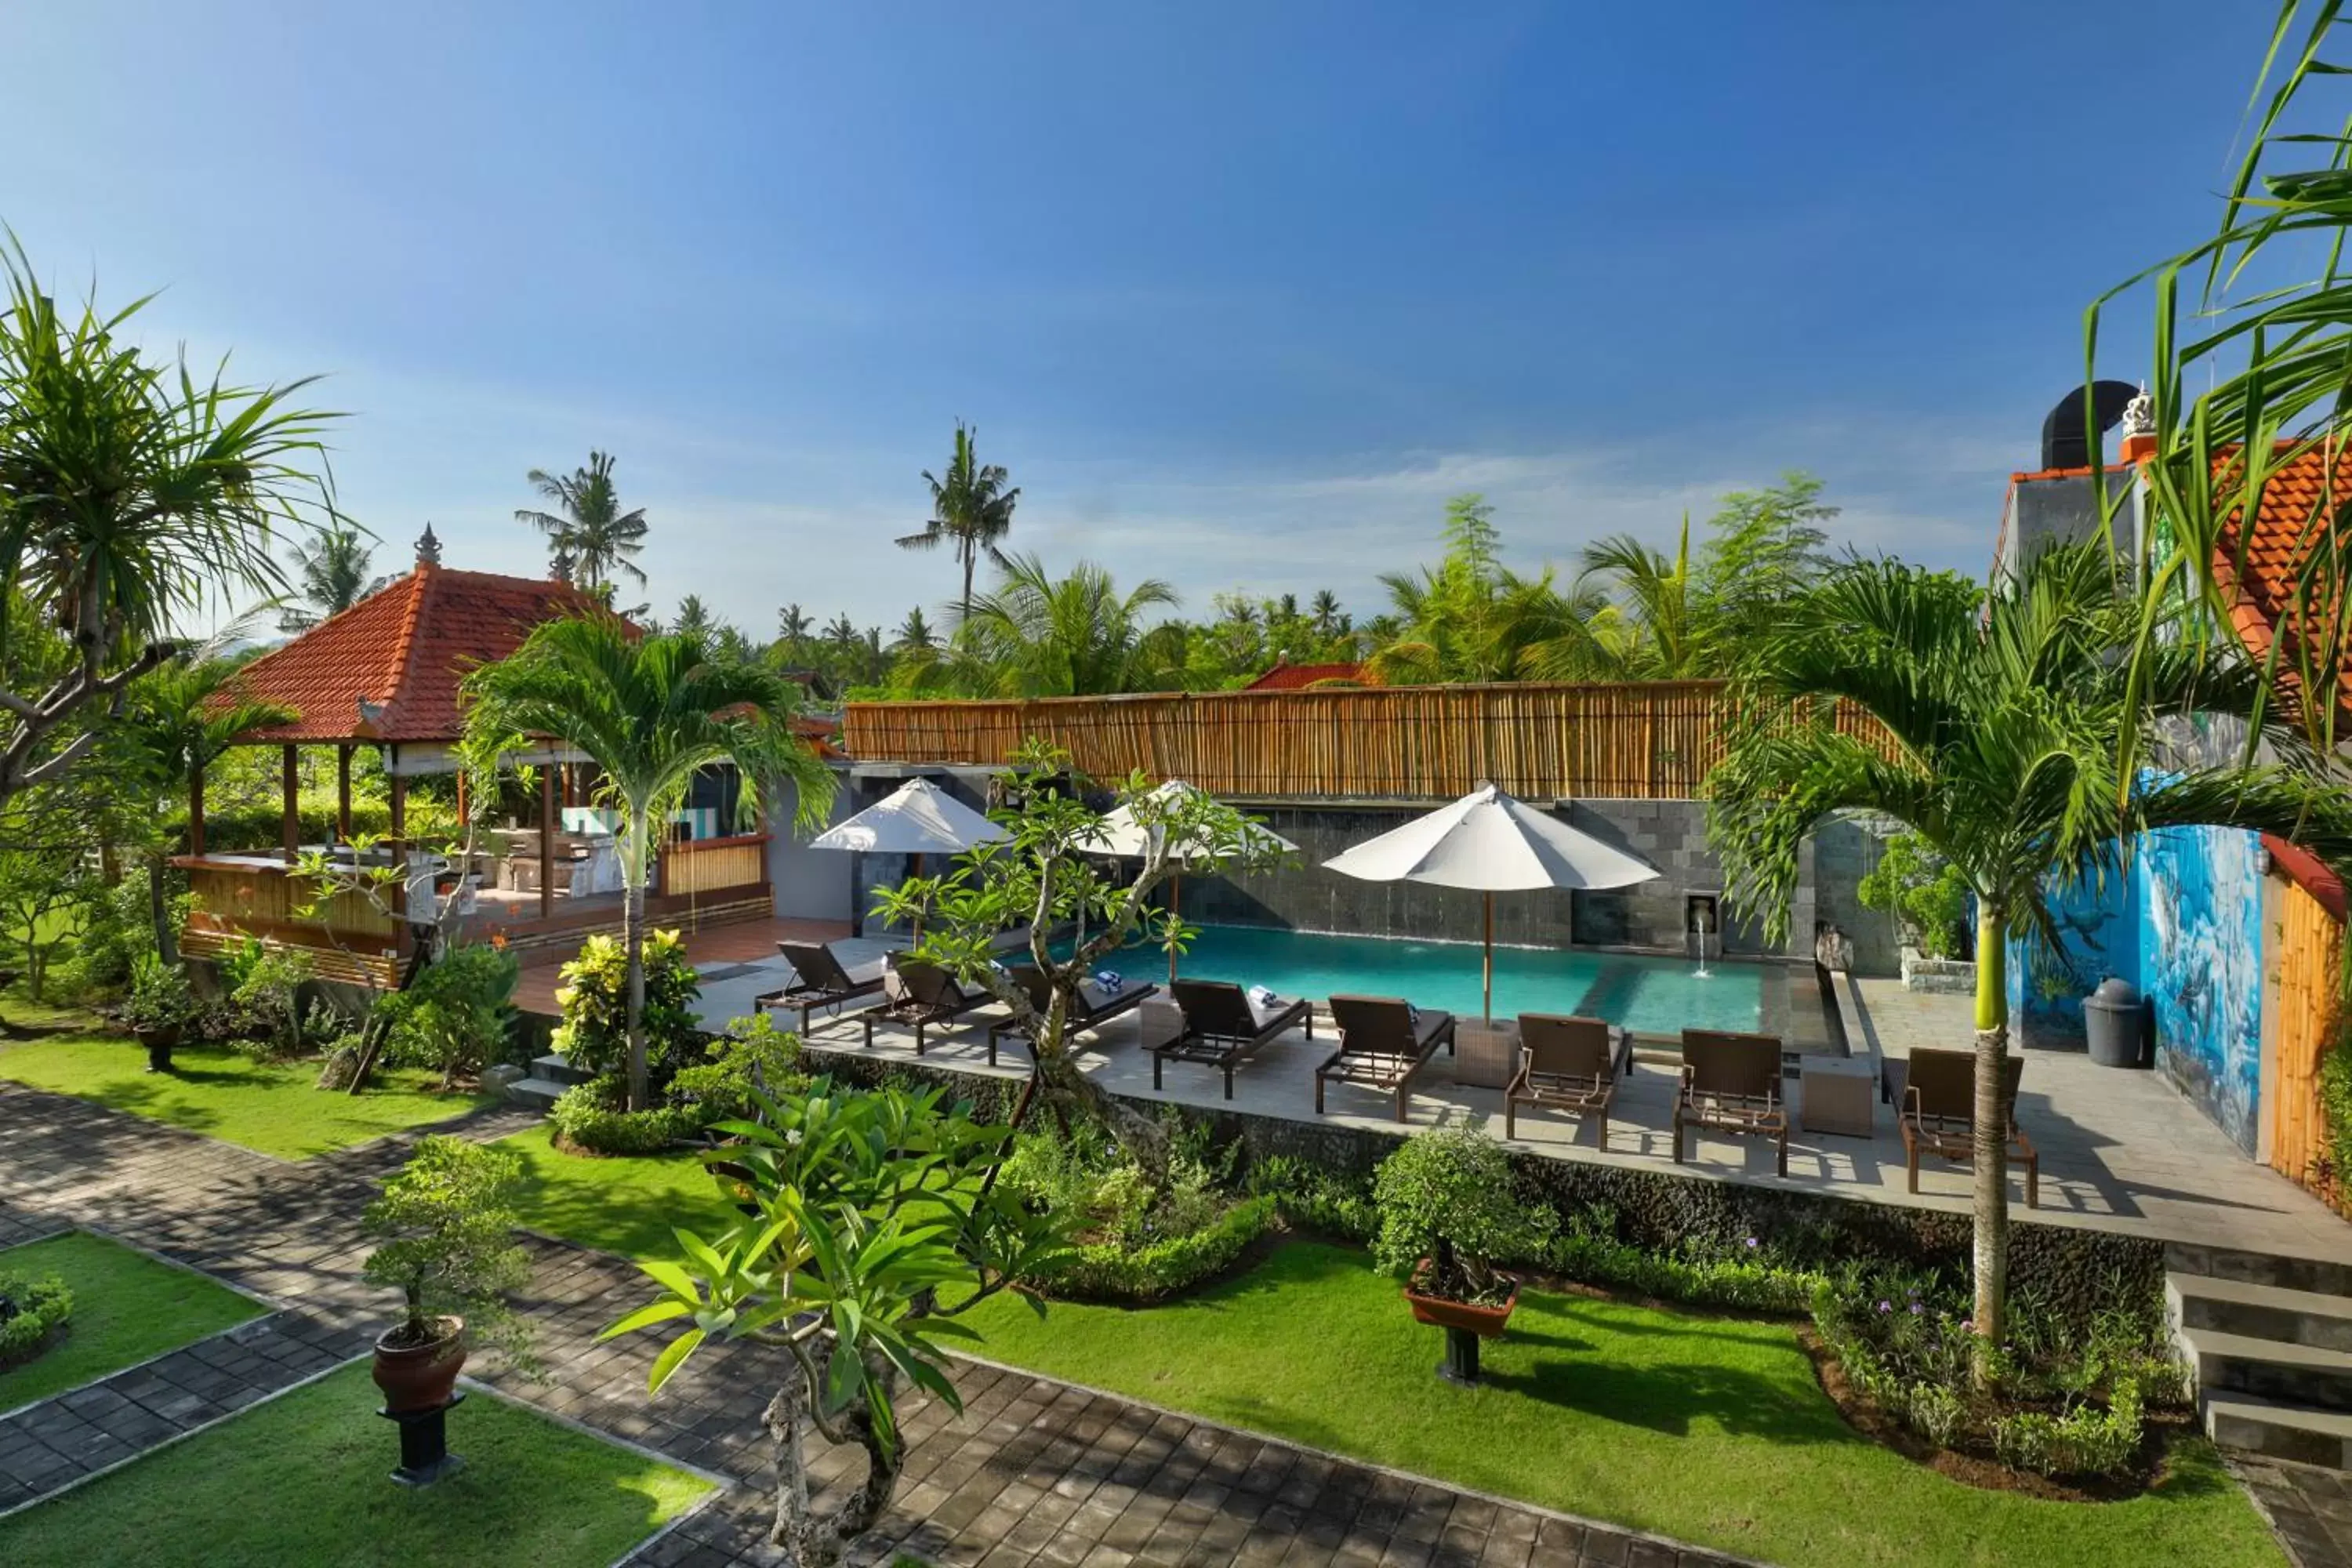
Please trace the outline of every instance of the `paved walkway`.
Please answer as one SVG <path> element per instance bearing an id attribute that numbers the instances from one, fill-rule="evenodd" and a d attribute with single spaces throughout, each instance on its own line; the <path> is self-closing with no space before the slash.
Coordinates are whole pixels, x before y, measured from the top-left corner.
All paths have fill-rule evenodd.
<path id="1" fill-rule="evenodd" d="M 1725 1568 L 1735 1560 L 1398 1475 L 1008 1369 L 966 1363 L 956 1373 L 963 1414 L 921 1400 L 906 1412 L 910 1458 L 897 1504 L 860 1554 L 870 1563 L 902 1548 L 954 1568 L 1138 1564 L 1171 1568 L 1273 1564 L 1541 1564 L 1572 1568 Z M 361 1282 L 358 1215 L 378 1181 L 404 1159 L 412 1134 L 299 1163 L 284 1163 L 68 1098 L 0 1084 L 0 1245 L 68 1225 L 90 1226 L 215 1275 L 277 1305 L 272 1317 L 20 1413 L 1 1429 L 0 1471 L 25 1458 L 26 1496 L 43 1496 L 261 1398 L 271 1389 L 361 1352 L 387 1315 L 383 1293 Z M 553 1381 L 535 1385 L 504 1374 L 485 1381 L 551 1411 L 738 1483 L 639 1555 L 646 1564 L 718 1568 L 782 1562 L 764 1542 L 773 1475 L 758 1416 L 783 1370 L 782 1353 L 739 1343 L 700 1354 L 657 1400 L 644 1394 L 646 1372 L 661 1342 L 649 1335 L 598 1345 L 593 1335 L 650 1291 L 625 1261 L 541 1237 L 526 1298 Z M 487 1140 L 528 1123 L 520 1114 L 497 1110 L 467 1119 L 460 1130 Z M 814 1462 L 821 1483 L 839 1479 L 857 1456 L 833 1449 Z"/>

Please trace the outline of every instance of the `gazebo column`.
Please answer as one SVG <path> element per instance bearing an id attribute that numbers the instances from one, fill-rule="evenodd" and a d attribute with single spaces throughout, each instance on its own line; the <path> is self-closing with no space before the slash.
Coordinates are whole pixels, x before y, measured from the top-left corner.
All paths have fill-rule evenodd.
<path id="1" fill-rule="evenodd" d="M 283 858 L 289 866 L 297 861 L 299 853 L 299 746 L 289 742 L 282 746 L 281 763 L 282 805 L 281 830 Z"/>
<path id="2" fill-rule="evenodd" d="M 339 843 L 350 843 L 352 834 L 352 776 L 353 747 L 347 742 L 337 746 L 337 832 Z"/>
<path id="3" fill-rule="evenodd" d="M 406 923 L 407 912 L 406 876 L 408 857 L 405 835 L 405 777 L 396 770 L 389 773 L 389 826 L 392 841 L 392 860 L 397 875 L 394 886 L 395 912 L 402 922 L 401 949 L 405 953 L 407 938 Z M 388 767 L 397 770 L 397 751 L 394 747 L 387 753 Z"/>
<path id="4" fill-rule="evenodd" d="M 551 762 L 541 769 L 540 873 L 540 917 L 544 920 L 551 917 L 554 835 L 556 821 L 554 771 L 559 764 Z"/>

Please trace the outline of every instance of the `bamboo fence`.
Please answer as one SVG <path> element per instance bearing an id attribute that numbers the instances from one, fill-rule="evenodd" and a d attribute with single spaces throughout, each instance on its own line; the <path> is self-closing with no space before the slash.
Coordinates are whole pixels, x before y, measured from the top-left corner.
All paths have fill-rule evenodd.
<path id="1" fill-rule="evenodd" d="M 1485 780 L 1522 797 L 1694 798 L 1726 747 L 1727 691 L 1718 680 L 1578 685 L 1541 683 L 1150 694 L 1054 699 L 851 703 L 845 713 L 844 747 L 856 761 L 1000 766 L 1031 736 L 1066 749 L 1077 769 L 1097 777 L 1121 777 L 1138 769 L 1155 781 L 1178 777 L 1222 797 L 1454 799 Z M 1861 733 L 1868 720 L 1842 711 L 1839 727 Z"/>
<path id="2" fill-rule="evenodd" d="M 2274 1062 L 2265 1063 L 2263 1092 L 2273 1108 L 2270 1164 L 2290 1179 L 2325 1191 L 2320 1175 L 2330 1150 L 2320 1081 L 2320 1066 L 2335 1037 L 2343 928 L 2314 895 L 2282 877 L 2281 945 L 2276 976 L 2278 1009 Z"/>

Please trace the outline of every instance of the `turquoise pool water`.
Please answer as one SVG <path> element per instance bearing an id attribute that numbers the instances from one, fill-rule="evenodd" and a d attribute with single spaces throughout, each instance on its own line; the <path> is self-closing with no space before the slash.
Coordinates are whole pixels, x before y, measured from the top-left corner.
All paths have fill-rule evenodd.
<path id="1" fill-rule="evenodd" d="M 1760 1025 L 1765 966 L 1716 963 L 1706 979 L 1698 978 L 1688 961 L 1565 951 L 1497 947 L 1495 953 L 1494 1014 L 1504 1018 L 1523 1011 L 1576 1014 L 1603 1017 L 1640 1033 L 1675 1034 L 1685 1027 L 1753 1030 Z M 1262 928 L 1207 925 L 1180 962 L 1179 974 L 1266 986 L 1279 994 L 1322 999 L 1336 992 L 1403 996 L 1417 1005 L 1476 1017 L 1481 1005 L 1480 948 L 1475 944 L 1328 935 Z M 1165 973 L 1164 952 L 1139 948 L 1121 954 L 1122 973 L 1155 976 Z"/>

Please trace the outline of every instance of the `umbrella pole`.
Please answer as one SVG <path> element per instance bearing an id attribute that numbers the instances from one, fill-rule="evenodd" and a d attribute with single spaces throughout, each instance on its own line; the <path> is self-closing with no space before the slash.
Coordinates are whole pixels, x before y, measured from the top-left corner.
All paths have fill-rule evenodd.
<path id="1" fill-rule="evenodd" d="M 919 945 L 921 935 L 921 914 L 919 907 L 912 918 L 912 930 L 910 945 Z M 919 879 L 922 874 L 924 857 L 922 853 L 917 852 L 911 858 L 910 879 Z"/>
<path id="2" fill-rule="evenodd" d="M 1181 869 L 1171 874 L 1170 880 L 1170 913 L 1171 921 L 1178 918 L 1181 905 Z M 1168 978 L 1171 989 L 1177 979 L 1178 957 L 1175 950 L 1171 945 L 1168 952 Z"/>
<path id="3" fill-rule="evenodd" d="M 1487 891 L 1483 894 L 1484 912 L 1484 937 L 1482 1005 L 1482 1021 L 1491 1024 L 1493 959 L 1493 892 Z"/>

